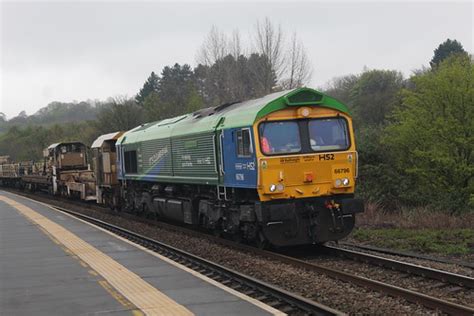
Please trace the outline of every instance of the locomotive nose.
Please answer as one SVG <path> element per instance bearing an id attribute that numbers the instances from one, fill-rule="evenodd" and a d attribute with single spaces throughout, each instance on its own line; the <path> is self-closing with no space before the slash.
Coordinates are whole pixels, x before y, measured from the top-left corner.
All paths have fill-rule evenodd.
<path id="1" fill-rule="evenodd" d="M 289 198 L 305 198 L 338 194 L 353 193 L 355 187 L 356 169 L 356 161 L 354 158 L 355 152 L 342 152 L 340 153 L 304 155 L 297 155 L 289 157 L 266 157 L 260 161 L 260 178 L 259 189 L 264 200 L 271 200 Z"/>

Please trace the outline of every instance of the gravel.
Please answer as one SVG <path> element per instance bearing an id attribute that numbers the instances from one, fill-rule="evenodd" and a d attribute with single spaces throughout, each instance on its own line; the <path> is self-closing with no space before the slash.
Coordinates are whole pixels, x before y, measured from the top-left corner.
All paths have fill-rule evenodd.
<path id="1" fill-rule="evenodd" d="M 341 259 L 330 257 L 323 257 L 315 259 L 309 260 L 310 262 L 354 274 L 393 285 L 425 294 L 459 304 L 474 307 L 474 291 L 469 289 L 435 280 L 415 276 L 385 268 L 375 267 L 372 265 L 347 259 Z"/>

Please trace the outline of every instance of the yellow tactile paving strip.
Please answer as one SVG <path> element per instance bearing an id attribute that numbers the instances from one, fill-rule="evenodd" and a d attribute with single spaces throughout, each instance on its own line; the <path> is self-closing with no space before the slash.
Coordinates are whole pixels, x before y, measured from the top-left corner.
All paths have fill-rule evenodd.
<path id="1" fill-rule="evenodd" d="M 141 278 L 111 258 L 66 229 L 45 217 L 28 207 L 4 196 L 0 196 L 0 201 L 3 201 L 15 208 L 27 218 L 44 230 L 86 264 L 104 278 L 107 282 L 140 310 L 147 315 L 161 315 L 165 316 L 180 315 L 194 315 L 187 309 L 159 291 Z"/>

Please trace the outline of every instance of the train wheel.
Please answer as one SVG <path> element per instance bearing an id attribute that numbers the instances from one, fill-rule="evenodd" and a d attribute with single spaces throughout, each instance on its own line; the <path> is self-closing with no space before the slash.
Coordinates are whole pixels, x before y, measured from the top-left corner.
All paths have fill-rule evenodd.
<path id="1" fill-rule="evenodd" d="M 231 238 L 232 240 L 233 241 L 238 243 L 242 243 L 243 241 L 243 237 L 241 233 L 239 232 L 240 233 L 233 234 Z"/>
<path id="2" fill-rule="evenodd" d="M 219 228 L 215 228 L 212 230 L 212 234 L 216 237 L 222 237 L 222 232 Z"/>
<path id="3" fill-rule="evenodd" d="M 267 249 L 269 247 L 269 243 L 267 239 L 264 236 L 262 232 L 259 232 L 256 240 L 256 244 L 257 248 L 262 249 Z"/>

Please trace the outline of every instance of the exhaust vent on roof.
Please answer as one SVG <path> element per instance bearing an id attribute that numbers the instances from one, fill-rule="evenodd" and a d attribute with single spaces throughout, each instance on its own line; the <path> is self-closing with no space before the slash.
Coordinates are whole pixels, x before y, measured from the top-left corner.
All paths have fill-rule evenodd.
<path id="1" fill-rule="evenodd" d="M 317 104 L 321 102 L 323 98 L 323 95 L 313 90 L 309 89 L 302 88 L 286 96 L 285 97 L 287 105 L 291 106 L 308 105 L 313 104 Z"/>
<path id="2" fill-rule="evenodd" d="M 240 101 L 232 101 L 234 102 L 230 102 L 219 105 L 214 108 L 215 112 L 218 112 L 224 110 L 226 108 L 227 108 L 232 105 L 238 103 L 242 102 Z"/>

